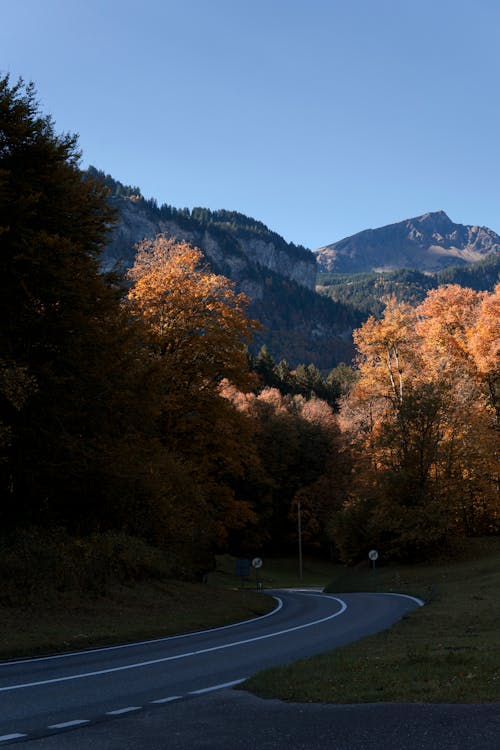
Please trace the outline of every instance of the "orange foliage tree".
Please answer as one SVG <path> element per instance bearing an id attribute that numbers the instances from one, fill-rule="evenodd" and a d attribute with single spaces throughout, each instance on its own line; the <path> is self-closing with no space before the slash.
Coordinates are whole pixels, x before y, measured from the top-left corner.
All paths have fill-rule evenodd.
<path id="1" fill-rule="evenodd" d="M 244 390 L 255 383 L 249 372 L 244 348 L 257 324 L 246 316 L 248 301 L 244 294 L 237 294 L 229 280 L 213 273 L 204 265 L 201 250 L 159 234 L 154 240 L 145 240 L 139 244 L 135 262 L 128 274 L 131 283 L 128 298 L 133 314 L 143 322 L 147 331 L 151 357 L 158 369 L 158 376 L 162 383 L 159 425 L 161 440 L 173 453 L 188 461 L 194 472 L 200 488 L 200 506 L 197 519 L 212 543 L 224 544 L 229 530 L 245 524 L 254 517 L 248 505 L 235 496 L 234 485 L 244 470 L 249 451 L 246 422 L 228 400 L 219 395 L 220 382 L 226 377 Z"/>
<path id="2" fill-rule="evenodd" d="M 494 460 L 495 454 L 494 405 L 498 376 L 498 291 L 493 296 L 452 285 L 430 292 L 422 304 L 414 309 L 391 298 L 381 320 L 369 319 L 354 335 L 358 351 L 358 378 L 342 408 L 340 417 L 345 435 L 351 446 L 355 467 L 349 500 L 333 522 L 334 533 L 345 542 L 345 557 L 354 557 L 370 545 L 377 543 L 391 556 L 418 557 L 441 545 L 451 531 L 469 534 L 498 530 L 499 508 Z"/>

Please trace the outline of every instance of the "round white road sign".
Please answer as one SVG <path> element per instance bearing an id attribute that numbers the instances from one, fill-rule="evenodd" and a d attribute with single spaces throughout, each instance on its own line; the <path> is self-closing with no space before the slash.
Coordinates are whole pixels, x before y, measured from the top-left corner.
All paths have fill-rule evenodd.
<path id="1" fill-rule="evenodd" d="M 257 557 L 252 560 L 252 566 L 256 569 L 257 569 L 261 568 L 263 563 L 261 558 L 260 558 Z"/>
<path id="2" fill-rule="evenodd" d="M 376 550 L 370 550 L 368 556 L 371 561 L 376 561 L 378 558 L 378 551 Z"/>

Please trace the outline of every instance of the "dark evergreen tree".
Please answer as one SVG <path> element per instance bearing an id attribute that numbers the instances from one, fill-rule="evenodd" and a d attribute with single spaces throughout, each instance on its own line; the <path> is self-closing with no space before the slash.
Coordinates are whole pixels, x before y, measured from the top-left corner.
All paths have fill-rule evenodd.
<path id="1" fill-rule="evenodd" d="M 277 386 L 282 394 L 288 394 L 293 392 L 293 378 L 289 364 L 284 358 L 274 367 L 274 374 L 277 382 Z"/>
<path id="2" fill-rule="evenodd" d="M 16 523 L 54 523 L 86 529 L 107 523 L 119 523 L 115 507 L 112 513 L 108 506 L 114 494 L 110 473 L 120 440 L 123 449 L 131 432 L 146 422 L 145 413 L 129 407 L 135 397 L 141 404 L 143 391 L 137 377 L 141 345 L 120 303 L 121 290 L 100 272 L 100 252 L 113 216 L 107 204 L 106 187 L 97 181 L 82 178 L 75 136 L 56 134 L 50 117 L 39 114 L 33 85 L 11 84 L 6 76 L 0 80 L 0 350 L 0 423 L 3 427 L 4 460 L 0 465 L 1 518 L 4 529 Z"/>
<path id="3" fill-rule="evenodd" d="M 266 345 L 263 345 L 255 358 L 255 370 L 261 378 L 263 386 L 272 386 L 277 385 L 277 380 L 274 373 L 275 364 L 271 355 Z"/>

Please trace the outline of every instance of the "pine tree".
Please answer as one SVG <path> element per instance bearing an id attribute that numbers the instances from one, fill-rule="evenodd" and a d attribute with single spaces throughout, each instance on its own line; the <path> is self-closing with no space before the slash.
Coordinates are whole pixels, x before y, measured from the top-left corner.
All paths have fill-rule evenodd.
<path id="1" fill-rule="evenodd" d="M 141 391 L 127 378 L 128 364 L 138 359 L 136 352 L 139 346 L 120 303 L 120 290 L 100 273 L 100 252 L 113 216 L 107 205 L 105 186 L 91 180 L 84 180 L 78 167 L 79 155 L 75 136 L 56 134 L 51 119 L 39 113 L 33 85 L 11 84 L 6 76 L 0 80 L 0 225 L 1 243 L 0 266 L 0 422 L 3 426 L 4 460 L 0 466 L 0 491 L 5 500 L 1 510 L 4 529 L 16 523 L 56 523 L 87 528 L 101 522 L 106 512 L 108 456 L 113 434 L 120 435 L 124 425 L 118 414 L 128 414 L 119 394 Z"/>

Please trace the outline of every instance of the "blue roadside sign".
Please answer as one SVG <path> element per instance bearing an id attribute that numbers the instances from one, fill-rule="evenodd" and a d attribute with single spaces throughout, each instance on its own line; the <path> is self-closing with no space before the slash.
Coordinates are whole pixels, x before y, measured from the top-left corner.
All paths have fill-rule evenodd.
<path id="1" fill-rule="evenodd" d="M 236 559 L 236 575 L 240 577 L 244 578 L 249 576 L 250 568 L 250 559 Z"/>

